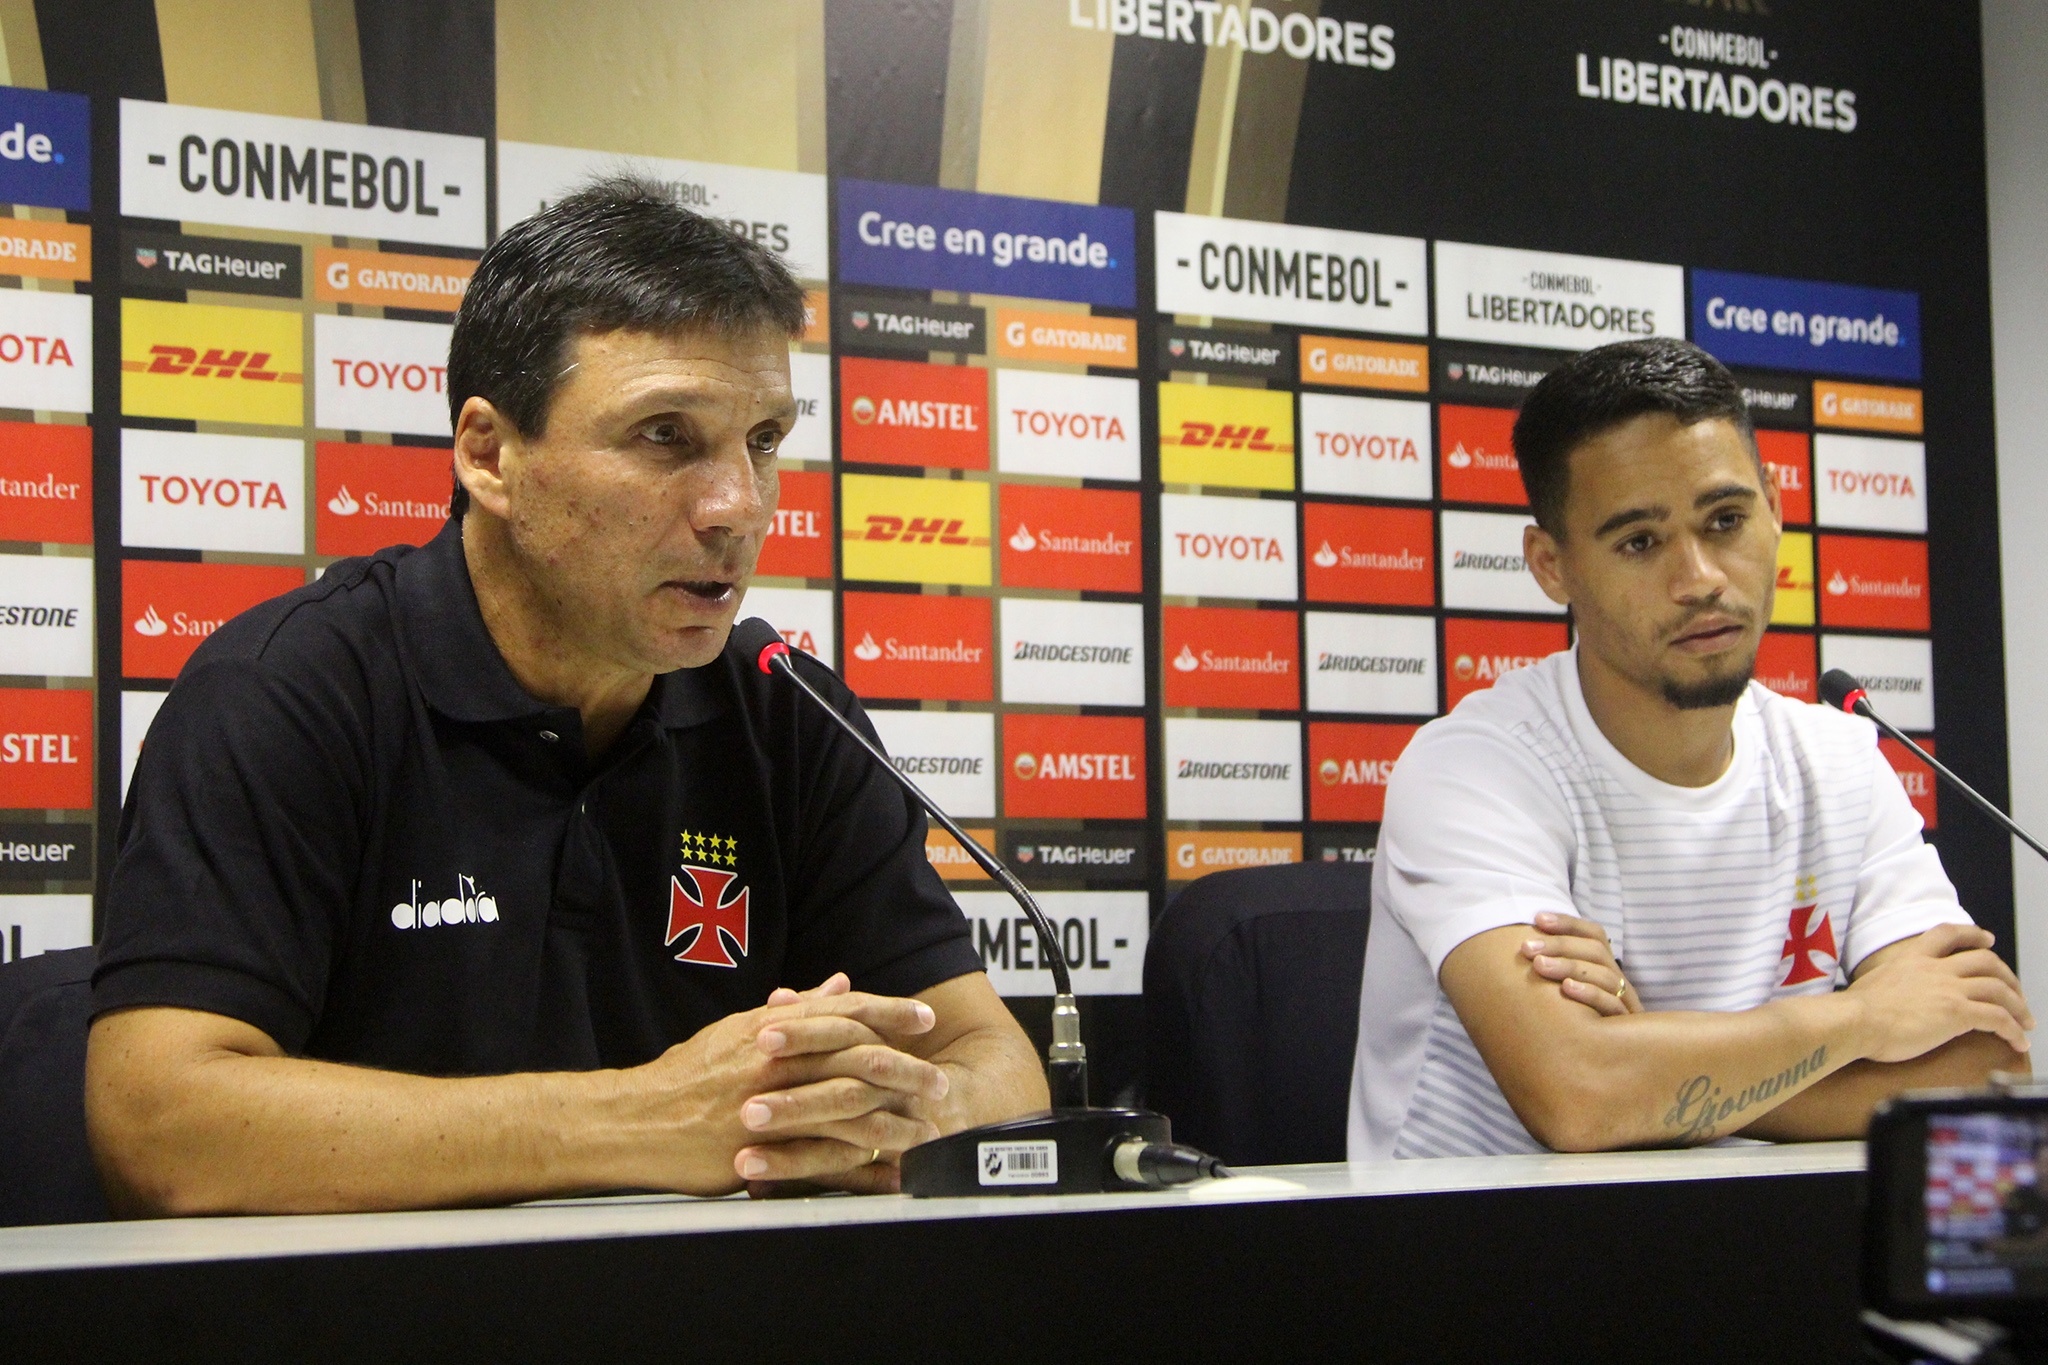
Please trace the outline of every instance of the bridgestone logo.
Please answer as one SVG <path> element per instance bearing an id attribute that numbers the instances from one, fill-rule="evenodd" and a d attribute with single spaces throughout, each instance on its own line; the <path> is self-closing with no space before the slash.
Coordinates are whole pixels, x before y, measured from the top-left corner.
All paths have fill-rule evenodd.
<path id="1" fill-rule="evenodd" d="M 1324 652 L 1318 656 L 1317 672 L 1339 672 L 1369 674 L 1421 675 L 1425 670 L 1426 661 L 1422 658 L 1382 656 L 1343 655 Z"/>
<path id="2" fill-rule="evenodd" d="M 1013 651 L 1012 660 L 1060 663 L 1092 663 L 1127 665 L 1132 662 L 1133 648 L 1128 646 L 1043 644 L 1018 640 Z"/>
<path id="3" fill-rule="evenodd" d="M 79 609 L 74 607 L 54 607 L 15 605 L 0 605 L 0 626 L 18 626 L 72 628 L 78 625 Z"/>
<path id="4" fill-rule="evenodd" d="M 1187 780 L 1276 781 L 1289 781 L 1292 776 L 1292 765 L 1285 763 L 1240 763 L 1216 762 L 1182 759 L 1176 773 L 1177 778 Z"/>
<path id="5" fill-rule="evenodd" d="M 1924 690 L 1926 680 L 1915 676 L 1874 676 L 1866 674 L 1861 680 L 1865 691 L 1873 693 L 1907 693 L 1918 694 Z"/>
<path id="6" fill-rule="evenodd" d="M 1520 572 L 1525 570 L 1526 562 L 1522 556 L 1499 554 L 1485 554 L 1466 551 L 1456 551 L 1452 563 L 1452 568 L 1491 571 Z"/>
<path id="7" fill-rule="evenodd" d="M 892 765 L 900 772 L 910 776 L 963 775 L 979 775 L 983 770 L 983 759 L 979 757 L 925 756 L 891 756 Z"/>

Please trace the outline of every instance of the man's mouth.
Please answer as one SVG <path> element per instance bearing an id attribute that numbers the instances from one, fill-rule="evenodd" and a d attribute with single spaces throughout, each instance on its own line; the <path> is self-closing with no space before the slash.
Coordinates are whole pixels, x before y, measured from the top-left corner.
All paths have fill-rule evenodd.
<path id="1" fill-rule="evenodd" d="M 722 602 L 734 589 L 734 582 L 725 580 L 706 579 L 702 580 L 670 580 L 666 586 L 678 588 L 691 596 L 707 603 Z"/>
<path id="2" fill-rule="evenodd" d="M 1690 652 L 1709 652 L 1734 642 L 1741 636 L 1745 628 L 1742 622 L 1723 616 L 1717 616 L 1691 624 L 1671 642 L 1674 646 Z"/>

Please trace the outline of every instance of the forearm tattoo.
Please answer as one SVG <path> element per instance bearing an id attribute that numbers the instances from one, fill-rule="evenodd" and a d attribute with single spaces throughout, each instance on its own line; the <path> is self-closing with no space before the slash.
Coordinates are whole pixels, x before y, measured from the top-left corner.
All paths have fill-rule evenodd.
<path id="1" fill-rule="evenodd" d="M 1828 1052 L 1824 1045 L 1790 1067 L 1731 1096 L 1725 1096 L 1709 1075 L 1701 1074 L 1680 1085 L 1674 1103 L 1663 1121 L 1681 1143 L 1702 1143 L 1719 1135 L 1726 1121 L 1791 1090 L 1823 1069 Z"/>

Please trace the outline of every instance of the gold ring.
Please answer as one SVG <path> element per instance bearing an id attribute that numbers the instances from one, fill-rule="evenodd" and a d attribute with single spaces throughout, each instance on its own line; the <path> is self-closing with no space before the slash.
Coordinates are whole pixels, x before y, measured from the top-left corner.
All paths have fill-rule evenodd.
<path id="1" fill-rule="evenodd" d="M 1624 999 L 1626 994 L 1629 989 L 1629 984 L 1623 976 L 1616 991 L 1617 999 Z"/>
<path id="2" fill-rule="evenodd" d="M 871 1155 L 867 1164 L 874 1164 L 879 1161 L 881 1154 L 881 1150 L 878 1146 L 871 1150 Z"/>

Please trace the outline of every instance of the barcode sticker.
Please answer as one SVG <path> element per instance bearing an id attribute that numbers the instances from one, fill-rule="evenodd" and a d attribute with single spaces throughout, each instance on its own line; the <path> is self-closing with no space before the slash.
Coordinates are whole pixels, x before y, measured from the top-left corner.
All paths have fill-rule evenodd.
<path id="1" fill-rule="evenodd" d="M 979 1182 L 985 1186 L 1016 1185 L 1056 1185 L 1059 1179 L 1057 1142 L 1050 1140 L 1014 1142 L 983 1142 L 978 1145 Z"/>

